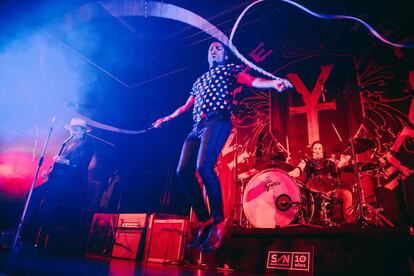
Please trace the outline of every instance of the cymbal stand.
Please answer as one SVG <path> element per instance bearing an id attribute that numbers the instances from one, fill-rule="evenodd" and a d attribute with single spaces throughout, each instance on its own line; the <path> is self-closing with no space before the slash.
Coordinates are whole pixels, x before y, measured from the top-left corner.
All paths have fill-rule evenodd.
<path id="1" fill-rule="evenodd" d="M 384 168 L 375 168 L 374 172 L 374 176 L 376 184 L 375 191 L 376 204 L 376 208 L 372 206 L 369 204 L 367 204 L 368 210 L 372 212 L 379 220 L 380 218 L 380 222 L 383 226 L 383 222 L 384 223 L 391 227 L 395 227 L 395 225 L 381 213 L 379 213 L 383 211 L 382 204 L 382 195 L 380 190 L 382 186 L 380 182 L 380 170 Z"/>
<path id="2" fill-rule="evenodd" d="M 322 194 L 320 196 L 321 201 L 320 218 L 322 225 L 326 226 L 330 226 L 330 227 L 334 226 L 338 226 L 338 224 L 332 221 L 329 216 L 328 211 L 329 208 L 332 208 L 333 200 L 334 202 L 333 194 L 330 195 Z"/>
<path id="3" fill-rule="evenodd" d="M 240 227 L 249 228 L 250 226 L 250 225 L 244 213 L 243 206 L 243 198 L 244 194 L 247 184 L 248 181 L 244 180 L 246 179 L 241 179 L 240 182 L 240 195 L 239 206 L 238 223 Z"/>
<path id="4" fill-rule="evenodd" d="M 375 200 L 376 206 L 378 211 L 383 211 L 382 202 L 382 196 L 381 192 L 382 186 L 380 182 L 380 172 L 381 168 L 375 168 L 373 172 L 374 172 L 375 186 Z"/>
<path id="5" fill-rule="evenodd" d="M 352 156 L 354 159 L 354 164 L 353 164 L 355 175 L 355 183 L 354 187 L 356 187 L 357 193 L 357 217 L 356 221 L 364 226 L 366 226 L 368 221 L 366 215 L 366 210 L 367 208 L 364 193 L 361 182 L 361 177 L 360 172 L 357 165 L 357 158 L 355 150 L 354 143 L 352 138 L 350 138 L 350 141 Z"/>
<path id="6" fill-rule="evenodd" d="M 381 222 L 382 227 L 384 223 L 391 227 L 394 227 L 394 224 L 384 216 L 379 213 L 377 209 L 365 202 L 365 198 L 364 191 L 362 187 L 361 180 L 361 175 L 357 165 L 356 154 L 352 137 L 350 140 L 351 142 L 352 155 L 355 161 L 353 165 L 354 165 L 355 177 L 355 182 L 357 190 L 358 199 L 357 200 L 357 216 L 356 221 L 362 225 L 362 226 L 366 226 L 369 222 L 373 222 L 373 220 L 367 217 L 368 212 L 373 215 Z M 377 186 L 380 185 L 378 177 L 377 179 Z"/>

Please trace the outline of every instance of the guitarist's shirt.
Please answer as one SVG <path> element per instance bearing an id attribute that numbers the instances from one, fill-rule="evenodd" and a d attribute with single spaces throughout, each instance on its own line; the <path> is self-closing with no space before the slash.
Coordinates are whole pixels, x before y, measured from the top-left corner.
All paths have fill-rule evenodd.
<path id="1" fill-rule="evenodd" d="M 86 137 L 80 140 L 70 140 L 65 146 L 62 151 L 61 156 L 69 160 L 69 165 L 58 163 L 54 164 L 52 171 L 49 173 L 48 182 L 53 185 L 60 185 L 65 188 L 61 190 L 65 193 L 65 197 L 75 200 L 86 194 L 87 183 L 88 179 L 88 167 L 93 155 L 93 146 L 89 139 Z"/>

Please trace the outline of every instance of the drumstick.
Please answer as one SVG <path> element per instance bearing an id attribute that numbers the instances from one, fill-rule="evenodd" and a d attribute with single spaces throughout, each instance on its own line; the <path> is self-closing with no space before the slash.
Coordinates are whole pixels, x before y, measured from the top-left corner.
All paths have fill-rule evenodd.
<path id="1" fill-rule="evenodd" d="M 287 152 L 287 156 L 288 154 L 286 161 L 287 162 L 289 163 L 291 158 L 290 148 L 289 143 L 289 139 L 287 134 L 286 136 L 286 140 L 287 150 L 286 148 Z"/>
<path id="2" fill-rule="evenodd" d="M 341 143 L 343 141 L 341 137 L 333 123 L 331 123 L 332 126 L 334 130 L 340 141 Z"/>
<path id="3" fill-rule="evenodd" d="M 284 152 L 289 153 L 287 149 L 283 147 L 283 145 L 278 142 L 277 141 L 277 145 L 276 143 L 277 147 L 278 147 L 284 151 Z"/>
<path id="4" fill-rule="evenodd" d="M 286 140 L 287 150 L 288 154 L 290 152 L 289 143 L 289 139 L 287 134 L 286 136 Z"/>

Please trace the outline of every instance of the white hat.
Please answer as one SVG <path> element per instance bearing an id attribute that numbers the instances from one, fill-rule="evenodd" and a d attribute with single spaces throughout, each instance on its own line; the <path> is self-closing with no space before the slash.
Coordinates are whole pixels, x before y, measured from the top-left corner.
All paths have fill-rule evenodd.
<path id="1" fill-rule="evenodd" d="M 77 126 L 84 128 L 86 132 L 90 132 L 91 130 L 91 128 L 90 127 L 86 125 L 86 121 L 80 118 L 77 118 L 75 117 L 71 119 L 70 124 L 66 124 L 64 127 L 65 129 L 70 130 L 74 127 Z"/>

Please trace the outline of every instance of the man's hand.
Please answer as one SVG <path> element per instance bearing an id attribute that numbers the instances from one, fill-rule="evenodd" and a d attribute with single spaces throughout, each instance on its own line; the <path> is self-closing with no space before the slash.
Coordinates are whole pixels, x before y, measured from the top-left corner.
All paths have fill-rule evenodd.
<path id="1" fill-rule="evenodd" d="M 49 171 L 48 170 L 44 170 L 41 172 L 41 176 L 43 179 L 47 179 L 49 174 Z"/>
<path id="2" fill-rule="evenodd" d="M 162 124 L 172 119 L 172 117 L 171 116 L 167 116 L 162 118 L 161 118 L 152 123 L 152 126 L 155 128 L 159 128 L 163 125 Z"/>
<path id="3" fill-rule="evenodd" d="M 57 163 L 69 165 L 69 160 L 63 157 L 59 156 L 55 156 L 54 158 L 54 162 Z"/>
<path id="4" fill-rule="evenodd" d="M 284 90 L 293 88 L 293 86 L 290 82 L 289 80 L 285 79 L 275 79 L 277 80 L 272 80 L 272 84 L 273 88 L 279 92 L 283 92 Z"/>

